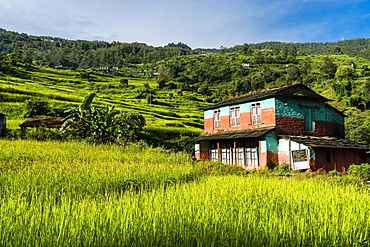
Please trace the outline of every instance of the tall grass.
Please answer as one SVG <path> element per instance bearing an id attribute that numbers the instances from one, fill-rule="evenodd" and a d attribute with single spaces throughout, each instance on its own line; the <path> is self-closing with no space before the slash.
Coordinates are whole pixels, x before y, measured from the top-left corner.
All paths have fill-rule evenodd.
<path id="1" fill-rule="evenodd" d="M 175 154 L 159 148 L 151 148 L 139 145 L 121 146 L 93 146 L 81 143 L 69 143 L 24 141 L 0 141 L 0 165 L 2 189 L 2 196 L 22 195 L 27 197 L 42 194 L 58 197 L 63 194 L 71 196 L 89 197 L 101 194 L 105 195 L 114 192 L 120 193 L 129 188 L 153 187 L 164 184 L 168 184 L 197 179 L 200 169 L 193 165 L 189 155 L 179 153 Z"/>
<path id="2" fill-rule="evenodd" d="M 136 145 L 128 147 L 106 146 L 92 146 L 79 143 L 38 142 L 30 141 L 0 141 L 0 246 L 7 246 L 355 246 L 368 245 L 370 230 L 368 215 L 370 208 L 369 193 L 365 188 L 349 184 L 345 185 L 327 180 L 313 178 L 309 179 L 283 178 L 256 175 L 240 176 L 227 175 L 202 177 L 202 163 L 193 164 L 187 155 L 171 153 L 163 150 Z"/>

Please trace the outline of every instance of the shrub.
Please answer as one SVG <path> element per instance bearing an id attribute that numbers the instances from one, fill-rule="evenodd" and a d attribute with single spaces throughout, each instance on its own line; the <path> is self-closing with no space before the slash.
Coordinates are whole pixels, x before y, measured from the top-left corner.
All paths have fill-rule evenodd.
<path id="1" fill-rule="evenodd" d="M 334 170 L 330 171 L 327 173 L 331 176 L 339 176 L 340 174 L 338 171 Z"/>
<path id="2" fill-rule="evenodd" d="M 279 174 L 277 175 L 281 175 L 286 174 L 290 172 L 290 166 L 287 164 L 281 164 L 277 165 L 274 169 L 274 173 Z"/>
<path id="3" fill-rule="evenodd" d="M 209 162 L 210 164 L 204 168 L 206 170 L 204 170 L 207 175 L 215 175 L 213 176 L 222 175 L 246 175 L 250 172 L 239 166 L 230 165 L 222 163 L 218 161 L 216 162 Z"/>
<path id="4" fill-rule="evenodd" d="M 363 179 L 370 179 L 370 164 L 366 163 L 359 165 L 351 165 L 347 171 L 349 175 L 355 176 L 359 177 Z"/>
<path id="5" fill-rule="evenodd" d="M 62 135 L 59 131 L 50 129 L 48 128 L 40 127 L 36 127 L 38 128 L 32 128 L 26 131 L 25 136 L 26 139 L 31 140 L 43 141 L 58 140 L 63 140 L 63 136 Z"/>
<path id="6" fill-rule="evenodd" d="M 24 117 L 29 118 L 29 117 L 33 117 L 39 115 L 48 115 L 48 114 L 50 111 L 49 103 L 46 101 L 41 100 L 37 99 L 30 99 L 25 102 L 25 110 Z"/>

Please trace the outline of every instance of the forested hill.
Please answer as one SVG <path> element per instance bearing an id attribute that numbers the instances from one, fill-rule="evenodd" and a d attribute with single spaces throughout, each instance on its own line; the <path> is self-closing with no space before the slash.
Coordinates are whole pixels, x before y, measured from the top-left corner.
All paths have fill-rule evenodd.
<path id="1" fill-rule="evenodd" d="M 228 53 L 237 52 L 249 48 L 259 50 L 267 49 L 276 52 L 293 49 L 302 54 L 314 55 L 333 54 L 344 54 L 363 57 L 369 59 L 370 57 L 370 39 L 364 38 L 334 42 L 318 43 L 296 43 L 266 42 L 255 44 L 243 44 L 228 48 L 222 46 L 218 49 L 198 48 L 192 49 L 186 44 L 180 42 L 179 44 L 170 43 L 162 47 L 155 47 L 142 43 L 124 43 L 116 41 L 112 42 L 98 41 L 74 40 L 69 40 L 61 38 L 48 36 L 34 36 L 5 30 L 0 28 L 0 52 L 7 53 L 13 53 L 21 50 L 24 57 L 35 62 L 37 65 L 53 67 L 57 66 L 81 68 L 92 68 L 102 66 L 124 66 L 129 64 L 150 63 L 174 56 L 207 53 Z"/>
<path id="2" fill-rule="evenodd" d="M 299 81 L 331 100 L 330 104 L 347 114 L 346 127 L 347 138 L 358 142 L 370 144 L 370 61 L 366 57 L 368 39 L 339 42 L 335 43 L 289 44 L 272 42 L 250 45 L 246 44 L 229 48 L 222 47 L 211 54 L 205 49 L 192 49 L 184 43 L 169 44 L 164 47 L 153 47 L 145 44 L 93 41 L 72 41 L 50 37 L 37 37 L 0 30 L 0 67 L 0 112 L 15 118 L 21 118 L 23 106 L 19 103 L 32 98 L 49 101 L 52 107 L 62 107 L 74 105 L 88 92 L 97 93 L 100 104 L 108 103 L 117 105 L 122 108 L 138 112 L 146 117 L 150 126 L 172 126 L 202 128 L 202 113 L 199 108 L 225 99 L 258 90 L 286 85 Z M 302 52 L 303 47 L 317 49 L 317 53 L 322 53 L 326 49 L 333 50 L 323 55 L 309 55 Z M 355 45 L 351 48 L 355 55 L 344 54 L 352 41 Z M 98 70 L 102 65 L 110 68 L 109 72 Z M 118 66 L 117 71 L 111 66 Z"/>
<path id="3" fill-rule="evenodd" d="M 317 43 L 313 42 L 307 43 L 293 43 L 271 42 L 265 42 L 257 44 L 250 44 L 251 49 L 284 49 L 284 47 L 294 44 L 296 47 L 298 52 L 309 55 L 339 54 L 346 54 L 354 56 L 358 56 L 370 59 L 370 39 L 360 38 L 358 39 L 346 40 L 334 42 Z"/>

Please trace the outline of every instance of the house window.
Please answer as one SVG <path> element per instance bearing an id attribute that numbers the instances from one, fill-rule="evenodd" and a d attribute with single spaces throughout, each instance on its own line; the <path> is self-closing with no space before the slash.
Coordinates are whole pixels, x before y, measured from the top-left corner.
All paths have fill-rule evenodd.
<path id="1" fill-rule="evenodd" d="M 230 126 L 232 127 L 236 126 L 240 126 L 240 106 L 235 106 L 237 107 L 231 107 L 230 110 Z"/>
<path id="2" fill-rule="evenodd" d="M 260 103 L 252 103 L 251 106 L 252 110 L 251 108 L 252 124 L 260 124 L 261 122 L 261 110 Z"/>
<path id="3" fill-rule="evenodd" d="M 233 164 L 233 153 L 234 147 L 233 149 L 232 143 L 221 143 L 221 162 L 225 164 Z"/>
<path id="4" fill-rule="evenodd" d="M 304 110 L 304 127 L 306 131 L 314 131 L 314 122 L 313 109 L 308 107 L 305 107 Z"/>
<path id="5" fill-rule="evenodd" d="M 220 110 L 215 110 L 214 113 L 214 129 L 219 129 L 221 127 L 220 114 Z"/>
<path id="6" fill-rule="evenodd" d="M 257 145 L 258 145 L 257 141 L 248 141 L 246 142 L 239 142 L 237 143 L 236 156 L 236 161 L 237 165 L 240 165 L 246 167 L 258 167 L 258 150 Z"/>
<path id="7" fill-rule="evenodd" d="M 218 161 L 218 151 L 217 144 L 215 143 L 213 143 L 212 142 L 210 151 L 211 155 L 211 161 Z"/>

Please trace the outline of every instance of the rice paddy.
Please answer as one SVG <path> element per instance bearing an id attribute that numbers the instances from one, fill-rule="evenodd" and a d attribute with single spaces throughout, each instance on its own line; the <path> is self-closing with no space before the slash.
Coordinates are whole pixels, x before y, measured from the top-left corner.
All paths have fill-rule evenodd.
<path id="1" fill-rule="evenodd" d="M 7 246 L 357 246 L 369 245 L 370 223 L 367 216 L 370 209 L 370 200 L 367 188 L 350 183 L 344 184 L 334 180 L 313 178 L 264 176 L 252 173 L 244 176 L 230 175 L 210 175 L 206 172 L 212 163 L 193 162 L 188 154 L 171 152 L 158 148 L 152 148 L 142 144 L 126 146 L 93 146 L 81 143 L 72 143 L 0 140 L 0 246 Z"/>

